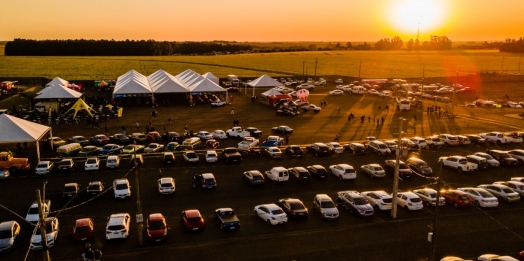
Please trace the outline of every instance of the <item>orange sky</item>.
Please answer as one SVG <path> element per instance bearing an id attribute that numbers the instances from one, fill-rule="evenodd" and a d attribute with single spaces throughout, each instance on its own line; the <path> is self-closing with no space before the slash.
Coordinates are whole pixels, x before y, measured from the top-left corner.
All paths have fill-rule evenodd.
<path id="1" fill-rule="evenodd" d="M 187 0 L 182 1 L 170 0 L 99 0 L 79 1 L 47 0 L 43 1 L 25 0 L 2 0 L 0 4 L 2 20 L 0 24 L 0 40 L 11 40 L 15 38 L 36 39 L 113 39 L 117 40 L 134 39 L 149 39 L 175 41 L 209 41 L 213 40 L 248 41 L 376 41 L 381 38 L 399 36 L 406 41 L 417 36 L 418 19 L 421 28 L 420 39 L 427 40 L 430 35 L 445 35 L 454 41 L 491 41 L 524 36 L 524 17 L 521 13 L 524 8 L 524 1 L 520 0 L 334 0 Z"/>

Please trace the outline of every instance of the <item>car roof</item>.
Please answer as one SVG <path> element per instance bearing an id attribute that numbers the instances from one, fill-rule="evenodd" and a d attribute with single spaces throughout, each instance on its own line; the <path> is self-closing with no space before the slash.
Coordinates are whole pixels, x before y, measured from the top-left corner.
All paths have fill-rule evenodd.
<path id="1" fill-rule="evenodd" d="M 336 164 L 339 166 L 346 169 L 354 169 L 353 166 L 352 166 L 348 164 Z"/>
<path id="2" fill-rule="evenodd" d="M 115 179 L 114 182 L 116 182 L 118 184 L 124 183 L 128 183 L 128 180 L 124 178 L 125 179 Z"/>
<path id="3" fill-rule="evenodd" d="M 108 224 L 109 225 L 116 225 L 123 224 L 124 222 L 124 217 L 130 214 L 124 213 L 120 213 L 118 214 L 112 214 L 109 219 Z"/>
<path id="4" fill-rule="evenodd" d="M 280 208 L 279 206 L 273 203 L 269 203 L 271 204 L 267 204 L 259 205 L 267 208 L 271 211 L 274 210 L 279 210 Z"/>
<path id="5" fill-rule="evenodd" d="M 418 198 L 419 196 L 412 192 L 401 192 L 402 194 L 403 195 L 409 198 Z"/>
<path id="6" fill-rule="evenodd" d="M 421 189 L 416 189 L 419 191 L 424 191 L 429 192 L 436 193 L 436 190 L 435 190 L 431 188 L 423 188 Z"/>
<path id="7" fill-rule="evenodd" d="M 332 201 L 332 199 L 326 194 L 317 194 L 315 197 L 322 201 L 327 200 Z"/>
<path id="8" fill-rule="evenodd" d="M 81 219 L 77 219 L 75 222 L 75 226 L 78 227 L 88 226 L 90 224 L 91 220 L 90 218 L 83 218 Z"/>
<path id="9" fill-rule="evenodd" d="M 12 226 L 16 223 L 18 222 L 14 221 L 4 221 L 6 222 L 1 222 L 0 225 L 0 231 L 10 230 Z"/>
<path id="10" fill-rule="evenodd" d="M 160 213 L 152 213 L 154 214 L 150 214 L 148 219 L 150 220 L 148 221 L 161 221 L 165 220 L 164 216 Z"/>
<path id="11" fill-rule="evenodd" d="M 380 165 L 375 163 L 370 163 L 372 164 L 368 164 L 369 166 L 374 167 L 382 167 Z"/>
<path id="12" fill-rule="evenodd" d="M 315 165 L 310 166 L 317 169 L 326 169 L 321 165 L 317 165 L 319 164 Z"/>
<path id="13" fill-rule="evenodd" d="M 202 216 L 201 215 L 199 211 L 200 210 L 195 209 L 191 209 L 189 210 L 185 210 L 184 212 L 188 219 L 189 218 L 193 218 L 198 217 L 198 218 Z"/>
<path id="14" fill-rule="evenodd" d="M 169 177 L 163 177 L 165 178 L 161 178 L 160 181 L 162 183 L 171 183 L 175 180 L 173 178 Z"/>
<path id="15" fill-rule="evenodd" d="M 201 178 L 208 179 L 214 178 L 214 175 L 211 173 L 205 173 L 200 175 L 203 177 Z"/>
<path id="16" fill-rule="evenodd" d="M 70 186 L 77 186 L 80 184 L 76 183 L 67 183 L 64 185 L 65 187 Z"/>

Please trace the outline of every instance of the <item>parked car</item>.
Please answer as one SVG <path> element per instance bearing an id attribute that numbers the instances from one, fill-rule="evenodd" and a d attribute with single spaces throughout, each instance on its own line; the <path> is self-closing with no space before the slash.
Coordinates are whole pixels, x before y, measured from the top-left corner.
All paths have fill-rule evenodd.
<path id="1" fill-rule="evenodd" d="M 121 154 L 123 150 L 123 146 L 118 145 L 114 144 L 107 144 L 102 147 L 103 148 L 99 151 L 99 155 L 116 155 Z"/>
<path id="2" fill-rule="evenodd" d="M 147 236 L 149 241 L 154 242 L 162 242 L 166 240 L 167 238 L 168 231 L 168 227 L 164 216 L 160 213 L 152 213 L 154 214 L 150 214 L 148 218 L 147 217 L 146 230 Z"/>
<path id="3" fill-rule="evenodd" d="M 108 219 L 108 221 L 106 227 L 106 238 L 107 240 L 116 239 L 124 239 L 128 237 L 129 236 L 130 228 L 130 224 L 131 218 L 129 214 L 127 213 L 122 213 L 118 214 L 112 214 Z"/>
<path id="4" fill-rule="evenodd" d="M 207 149 L 205 156 L 207 164 L 208 163 L 214 163 L 218 162 L 218 156 L 217 152 L 213 149 L 209 149 L 208 151 Z"/>
<path id="5" fill-rule="evenodd" d="M 475 206 L 486 207 L 497 207 L 499 203 L 497 198 L 495 197 L 489 192 L 482 188 L 466 187 L 462 187 L 464 188 L 458 188 L 458 190 L 462 191 L 468 194 L 468 195 Z"/>
<path id="6" fill-rule="evenodd" d="M 289 168 L 288 171 L 289 175 L 297 182 L 310 182 L 311 178 L 311 174 L 310 173 L 306 168 L 300 167 L 295 167 L 293 168 Z"/>
<path id="7" fill-rule="evenodd" d="M 38 223 L 39 217 L 39 211 L 38 202 L 34 201 L 36 202 L 33 202 L 28 211 L 26 215 L 25 220 L 29 222 L 34 224 Z M 44 199 L 42 209 L 43 207 L 43 213 L 46 217 L 50 212 L 51 200 L 47 199 Z"/>
<path id="8" fill-rule="evenodd" d="M 199 162 L 199 158 L 197 154 L 193 151 L 184 151 L 182 154 L 183 158 L 186 163 L 191 163 L 195 164 Z"/>
<path id="9" fill-rule="evenodd" d="M 287 215 L 278 205 L 274 204 L 261 204 L 263 205 L 259 205 L 255 206 L 254 210 L 255 216 L 259 217 L 266 222 L 271 225 L 276 225 L 283 224 L 287 223 L 288 219 Z"/>
<path id="10" fill-rule="evenodd" d="M 391 210 L 392 206 L 392 196 L 384 191 L 383 190 L 379 190 L 377 191 L 367 191 L 359 193 L 376 209 L 381 210 Z"/>
<path id="11" fill-rule="evenodd" d="M 163 195 L 172 194 L 175 192 L 175 180 L 171 177 L 163 177 L 157 180 L 158 190 L 160 194 L 165 194 Z"/>
<path id="12" fill-rule="evenodd" d="M 69 143 L 79 143 L 82 147 L 86 146 L 90 144 L 90 141 L 83 136 L 73 136 L 72 138 L 68 138 L 67 141 Z"/>
<path id="13" fill-rule="evenodd" d="M 416 174 L 423 176 L 431 176 L 432 174 L 432 170 L 426 162 L 418 158 L 413 157 L 406 160 L 406 162 L 407 166 Z"/>
<path id="14" fill-rule="evenodd" d="M 126 146 L 125 146 L 122 151 L 123 154 L 129 154 L 142 153 L 144 151 L 145 147 L 145 146 L 142 145 L 130 144 Z"/>
<path id="15" fill-rule="evenodd" d="M 274 127 L 272 128 L 272 132 L 284 134 L 289 134 L 293 133 L 293 129 L 287 126 L 286 126 L 282 125 L 284 126 Z"/>
<path id="16" fill-rule="evenodd" d="M 524 183 L 519 181 L 513 180 L 509 181 L 501 181 L 492 183 L 494 184 L 501 184 L 506 186 L 510 188 L 516 192 L 520 194 L 521 198 L 524 197 Z"/>
<path id="17" fill-rule="evenodd" d="M 412 175 L 412 171 L 408 166 L 408 165 L 401 160 L 399 160 L 399 178 L 401 179 L 406 178 L 410 178 Z M 395 170 L 396 166 L 397 165 L 396 160 L 385 160 L 385 168 L 386 174 L 394 175 Z"/>
<path id="18" fill-rule="evenodd" d="M 524 150 L 520 149 L 514 149 L 509 151 L 508 150 L 508 155 L 509 154 L 518 161 L 519 164 L 524 164 Z"/>
<path id="19" fill-rule="evenodd" d="M 487 162 L 490 167 L 498 167 L 500 164 L 500 162 L 492 157 L 492 156 L 486 153 L 481 152 L 477 152 L 473 154 L 476 156 L 478 156 L 483 158 L 486 159 Z"/>
<path id="20" fill-rule="evenodd" d="M 376 153 L 380 155 L 387 155 L 391 154 L 391 150 L 389 148 L 386 144 L 382 142 L 377 140 L 373 140 L 368 143 L 368 149 L 371 151 Z"/>
<path id="21" fill-rule="evenodd" d="M 477 187 L 482 188 L 489 192 L 498 199 L 499 202 L 505 201 L 506 202 L 515 202 L 520 201 L 520 195 L 512 189 L 504 185 L 500 184 L 484 184 Z"/>
<path id="22" fill-rule="evenodd" d="M 73 240 L 77 242 L 82 241 L 86 241 L 93 240 L 94 238 L 94 223 L 92 219 L 90 218 L 82 218 L 76 220 L 73 227 Z"/>
<path id="23" fill-rule="evenodd" d="M 212 173 L 205 173 L 203 174 L 196 174 L 193 176 L 193 180 L 192 182 L 193 188 L 199 187 L 204 188 L 208 188 L 208 189 L 212 188 L 216 189 L 217 185 L 216 179 Z"/>
<path id="24" fill-rule="evenodd" d="M 518 160 L 512 157 L 507 151 L 497 150 L 489 150 L 488 153 L 490 155 L 497 160 L 502 164 L 503 164 L 506 166 L 515 166 L 518 164 Z"/>
<path id="25" fill-rule="evenodd" d="M 333 90 L 329 92 L 329 95 L 343 95 L 344 92 L 341 90 Z"/>
<path id="26" fill-rule="evenodd" d="M 264 149 L 264 153 L 268 155 L 271 158 L 282 158 L 282 151 L 277 147 L 269 147 Z"/>
<path id="27" fill-rule="evenodd" d="M 164 149 L 164 145 L 157 143 L 151 143 L 147 146 L 148 147 L 144 149 L 144 153 L 162 152 Z"/>
<path id="28" fill-rule="evenodd" d="M 263 132 L 254 127 L 249 127 L 245 128 L 245 131 L 248 131 L 251 135 L 251 137 L 253 137 L 257 138 L 261 136 L 262 136 Z"/>
<path id="29" fill-rule="evenodd" d="M 178 142 L 170 142 L 166 145 L 165 150 L 165 151 L 170 152 L 180 151 L 182 148 Z"/>
<path id="30" fill-rule="evenodd" d="M 122 179 L 115 179 L 113 182 L 114 197 L 117 199 L 123 199 L 130 198 L 131 196 L 131 187 L 128 180 L 124 178 Z"/>
<path id="31" fill-rule="evenodd" d="M 307 218 L 308 216 L 308 210 L 301 200 L 294 198 L 283 198 L 278 201 L 278 206 L 280 206 L 282 210 L 286 213 L 288 217 L 293 218 Z"/>
<path id="32" fill-rule="evenodd" d="M 6 221 L 0 223 L 0 253 L 5 253 L 10 252 L 13 248 L 20 234 L 20 226 L 18 222 L 14 221 Z"/>
<path id="33" fill-rule="evenodd" d="M 90 146 L 85 146 L 77 153 L 78 157 L 83 157 L 98 156 L 102 148 L 94 146 L 88 145 Z"/>
<path id="34" fill-rule="evenodd" d="M 293 157 L 303 157 L 304 155 L 304 153 L 302 149 L 297 145 L 288 145 L 285 150 L 286 154 L 291 155 Z"/>
<path id="35" fill-rule="evenodd" d="M 185 231 L 200 231 L 204 230 L 204 219 L 200 213 L 199 210 L 195 209 L 188 209 L 190 210 L 186 210 L 182 211 L 181 216 L 183 227 Z"/>
<path id="36" fill-rule="evenodd" d="M 397 194 L 397 205 L 401 207 L 405 208 L 409 210 L 419 210 L 423 208 L 423 204 L 421 198 L 412 192 L 400 192 L 398 193 Z"/>
<path id="37" fill-rule="evenodd" d="M 315 165 L 307 166 L 306 168 L 309 172 L 310 173 L 312 178 L 322 179 L 326 179 L 328 175 L 327 170 L 321 165 L 317 165 L 319 164 Z"/>
<path id="38" fill-rule="evenodd" d="M 202 140 L 206 140 L 213 139 L 213 135 L 207 131 L 200 131 L 198 132 L 197 132 L 195 136 L 201 138 Z"/>
<path id="39" fill-rule="evenodd" d="M 62 198 L 72 198 L 76 196 L 81 190 L 79 189 L 81 188 L 80 184 L 76 183 L 66 183 L 63 188 Z"/>
<path id="40" fill-rule="evenodd" d="M 115 134 L 109 137 L 110 141 L 115 143 L 119 145 L 126 145 L 130 143 L 131 141 L 126 135 L 122 134 Z"/>
<path id="41" fill-rule="evenodd" d="M 358 214 L 360 216 L 373 216 L 374 212 L 373 206 L 357 191 L 350 190 L 348 191 L 341 191 L 337 192 L 337 205 L 342 207 L 348 210 L 352 213 Z"/>
<path id="42" fill-rule="evenodd" d="M 355 154 L 363 154 L 366 152 L 367 148 L 361 143 L 350 143 L 346 145 L 346 148 L 350 153 Z"/>
<path id="43" fill-rule="evenodd" d="M 227 139 L 228 137 L 226 133 L 222 130 L 216 130 L 211 133 L 211 136 L 212 134 L 213 138 L 218 139 Z"/>
<path id="44" fill-rule="evenodd" d="M 93 196 L 101 195 L 104 190 L 104 186 L 102 182 L 100 181 L 91 181 L 93 182 L 89 182 L 86 192 L 88 195 Z"/>
<path id="45" fill-rule="evenodd" d="M 44 219 L 45 232 L 46 232 L 47 245 L 49 248 L 54 246 L 56 242 L 58 236 L 59 228 L 59 223 L 57 218 L 55 217 L 48 217 Z M 31 250 L 38 250 L 43 248 L 41 232 L 41 230 L 36 228 L 34 236 L 31 239 L 30 246 Z"/>
<path id="46" fill-rule="evenodd" d="M 331 165 L 329 168 L 330 172 L 341 180 L 356 179 L 357 174 L 355 169 L 351 165 L 347 164 L 339 164 L 335 165 Z"/>
<path id="47" fill-rule="evenodd" d="M 215 215 L 220 224 L 220 228 L 223 230 L 238 230 L 240 227 L 240 222 L 233 209 L 231 208 L 220 208 L 215 210 Z"/>
<path id="48" fill-rule="evenodd" d="M 40 161 L 37 165 L 35 171 L 35 172 L 37 175 L 41 175 L 50 174 L 52 171 L 54 167 L 54 163 L 50 161 Z"/>
<path id="49" fill-rule="evenodd" d="M 265 179 L 262 173 L 261 173 L 257 170 L 249 170 L 251 171 L 247 171 L 243 172 L 243 179 L 247 182 L 252 185 L 264 185 L 265 183 Z"/>
<path id="50" fill-rule="evenodd" d="M 314 197 L 313 202 L 313 208 L 317 211 L 319 212 L 321 218 L 324 219 L 333 220 L 337 220 L 339 217 L 339 212 L 337 208 L 335 203 L 333 201 L 328 195 L 324 194 L 318 194 Z"/>
<path id="51" fill-rule="evenodd" d="M 476 169 L 479 170 L 487 169 L 489 166 L 489 165 L 486 159 L 482 157 L 474 155 L 467 155 L 466 158 L 469 163 L 476 165 Z"/>
<path id="52" fill-rule="evenodd" d="M 98 134 L 93 137 L 90 138 L 91 143 L 101 145 L 109 144 L 110 140 L 106 135 L 102 134 Z"/>
<path id="53" fill-rule="evenodd" d="M 422 199 L 423 203 L 427 205 L 428 206 L 435 206 L 437 203 L 437 191 L 433 189 L 429 188 L 425 188 L 421 189 L 417 189 L 413 190 L 413 194 L 414 193 Z M 445 205 L 445 199 L 441 196 L 440 196 L 438 201 L 438 205 L 441 206 Z"/>
<path id="54" fill-rule="evenodd" d="M 485 144 L 486 140 L 478 135 L 466 135 L 466 136 L 471 142 L 471 143 L 476 145 Z"/>
<path id="55" fill-rule="evenodd" d="M 316 143 L 315 143 L 307 145 L 306 150 L 308 153 L 310 152 L 314 154 L 316 156 L 327 156 L 331 155 L 331 152 L 329 148 L 326 144 L 318 142 Z"/>
<path id="56" fill-rule="evenodd" d="M 63 172 L 73 172 L 75 167 L 75 163 L 73 159 L 62 159 L 58 164 L 58 171 Z"/>
<path id="57" fill-rule="evenodd" d="M 85 171 L 95 171 L 99 170 L 100 163 L 100 159 L 96 157 L 92 157 L 94 158 L 87 158 L 84 165 L 85 165 L 84 167 Z"/>
<path id="58" fill-rule="evenodd" d="M 362 165 L 361 168 L 363 174 L 366 174 L 373 178 L 373 177 L 384 178 L 386 175 L 385 170 L 378 164 L 365 164 L 367 165 Z"/>
<path id="59" fill-rule="evenodd" d="M 344 150 L 344 148 L 337 142 L 331 142 L 327 143 L 328 148 L 329 146 L 330 151 L 338 154 L 342 153 Z"/>
<path id="60" fill-rule="evenodd" d="M 472 205 L 472 201 L 471 201 L 469 196 L 466 192 L 459 190 L 443 190 L 445 191 L 441 191 L 441 194 L 444 198 L 447 203 L 451 204 L 455 207 L 466 207 Z"/>

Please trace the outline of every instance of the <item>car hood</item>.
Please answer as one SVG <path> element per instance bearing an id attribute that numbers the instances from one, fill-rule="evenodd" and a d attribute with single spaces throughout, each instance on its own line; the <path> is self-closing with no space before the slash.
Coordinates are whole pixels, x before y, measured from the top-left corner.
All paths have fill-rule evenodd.
<path id="1" fill-rule="evenodd" d="M 326 214 L 331 215 L 338 214 L 339 212 L 337 208 L 323 208 L 322 211 Z"/>
<path id="2" fill-rule="evenodd" d="M 365 205 L 358 205 L 354 206 L 357 207 L 355 208 L 361 211 L 373 211 L 373 207 L 371 205 L 367 204 Z"/>
<path id="3" fill-rule="evenodd" d="M 34 243 L 40 243 L 41 241 L 41 236 L 39 235 L 34 235 L 31 242 Z M 49 241 L 53 239 L 56 232 L 52 232 L 47 234 L 47 241 Z"/>
<path id="4" fill-rule="evenodd" d="M 166 231 L 165 229 L 157 229 L 155 230 L 148 230 L 148 232 L 151 236 L 155 237 L 159 237 L 164 235 Z"/>
<path id="5" fill-rule="evenodd" d="M 10 242 L 11 242 L 12 238 L 6 238 L 4 239 L 0 239 L 0 248 L 6 247 Z"/>

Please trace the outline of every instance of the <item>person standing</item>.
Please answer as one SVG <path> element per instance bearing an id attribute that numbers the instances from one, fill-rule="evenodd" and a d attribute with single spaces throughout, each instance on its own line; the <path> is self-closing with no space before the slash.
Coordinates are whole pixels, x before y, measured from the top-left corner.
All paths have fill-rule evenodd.
<path id="1" fill-rule="evenodd" d="M 136 130 L 138 131 L 140 126 L 138 122 L 136 122 Z"/>
<path id="2" fill-rule="evenodd" d="M 168 125 L 171 125 L 171 118 L 169 116 L 168 121 Z"/>
<path id="3" fill-rule="evenodd" d="M 339 142 L 339 135 L 337 132 L 335 136 L 334 142 Z"/>
<path id="4" fill-rule="evenodd" d="M 234 115 L 235 114 L 234 110 L 234 106 L 231 110 L 231 114 Z"/>
<path id="5" fill-rule="evenodd" d="M 289 139 L 290 135 L 288 134 L 286 134 L 285 141 L 286 145 L 289 145 Z"/>

